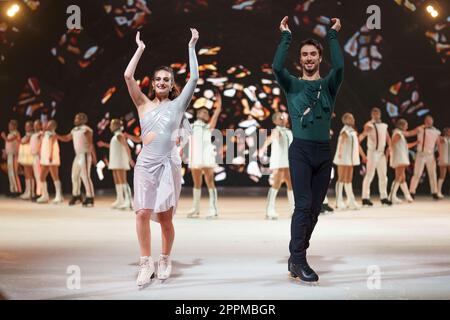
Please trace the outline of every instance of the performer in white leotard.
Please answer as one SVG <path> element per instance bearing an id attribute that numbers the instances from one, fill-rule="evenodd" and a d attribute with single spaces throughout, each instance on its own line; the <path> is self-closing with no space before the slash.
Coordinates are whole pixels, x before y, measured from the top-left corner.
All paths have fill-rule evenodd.
<path id="1" fill-rule="evenodd" d="M 272 129 L 271 134 L 265 141 L 258 153 L 260 158 L 263 156 L 270 144 L 271 146 L 271 150 L 270 163 L 269 167 L 272 171 L 273 177 L 273 182 L 267 196 L 266 205 L 266 218 L 274 220 L 278 218 L 278 213 L 276 212 L 275 205 L 277 195 L 280 188 L 283 183 L 286 183 L 288 199 L 290 207 L 291 213 L 294 211 L 295 206 L 290 173 L 289 168 L 289 164 L 288 153 L 289 147 L 293 140 L 292 131 L 287 127 L 288 121 L 288 114 L 281 112 L 275 112 L 272 116 L 272 120 L 275 125 L 275 129 Z"/>
<path id="2" fill-rule="evenodd" d="M 51 120 L 46 124 L 46 128 L 42 140 L 40 153 L 41 175 L 40 177 L 42 189 L 42 193 L 41 197 L 37 199 L 37 203 L 46 203 L 49 201 L 49 197 L 46 180 L 49 171 L 54 183 L 56 194 L 52 203 L 58 204 L 63 202 L 62 186 L 59 177 L 60 155 L 60 151 L 57 136 L 55 131 L 57 127 L 57 123 L 55 120 Z"/>
<path id="3" fill-rule="evenodd" d="M 442 187 L 446 177 L 447 171 L 450 171 L 450 128 L 446 126 L 443 130 L 443 134 L 440 139 L 439 144 L 439 157 L 438 161 L 439 169 L 440 173 L 438 181 L 438 198 L 444 198 L 444 195 L 442 193 Z"/>
<path id="4" fill-rule="evenodd" d="M 195 52 L 195 45 L 199 37 L 197 30 L 191 29 L 192 37 L 188 45 L 189 50 L 190 77 L 179 97 L 176 92 L 173 69 L 166 67 L 157 68 L 153 75 L 150 98 L 143 94 L 134 76 L 137 64 L 145 48 L 145 44 L 141 41 L 139 31 L 136 36 L 138 48 L 126 69 L 124 76 L 131 97 L 138 111 L 140 122 L 143 147 L 138 157 L 134 172 L 134 209 L 136 213 L 137 232 L 140 246 L 141 255 L 137 280 L 138 287 L 148 283 L 154 275 L 155 269 L 151 255 L 149 218 L 161 224 L 162 238 L 162 254 L 158 262 L 158 279 L 167 279 L 170 275 L 172 267 L 170 255 L 174 239 L 174 230 L 172 219 L 176 211 L 181 189 L 181 159 L 177 150 L 176 141 L 179 135 L 179 130 L 182 125 L 189 131 L 191 128 L 184 114 L 192 98 L 199 76 L 198 65 Z"/>
<path id="5" fill-rule="evenodd" d="M 75 115 L 74 124 L 75 126 L 69 134 L 62 136 L 58 135 L 58 139 L 61 141 L 66 142 L 73 140 L 73 145 L 75 153 L 75 157 L 72 166 L 71 174 L 72 184 L 72 198 L 69 203 L 69 205 L 73 205 L 80 201 L 86 207 L 94 205 L 94 186 L 91 177 L 91 167 L 97 163 L 96 153 L 93 142 L 93 130 L 87 125 L 88 119 L 87 115 L 84 113 L 79 113 Z M 86 198 L 82 201 L 81 196 L 81 182 L 82 180 L 86 193 Z"/>
<path id="6" fill-rule="evenodd" d="M 7 136 L 3 131 L 1 134 L 2 139 L 5 141 L 5 150 L 7 158 L 7 165 L 8 175 L 9 181 L 10 193 L 12 197 L 18 197 L 22 192 L 21 185 L 18 174 L 18 157 L 19 145 L 21 138 L 20 134 L 17 129 L 18 128 L 18 124 L 17 120 L 10 120 L 8 124 L 8 128 L 9 132 Z"/>
<path id="7" fill-rule="evenodd" d="M 215 146 L 212 142 L 212 136 L 211 131 L 215 129 L 221 110 L 222 105 L 221 96 L 218 91 L 215 96 L 216 98 L 214 105 L 214 112 L 211 118 L 208 108 L 204 107 L 197 109 L 196 114 L 197 120 L 193 123 L 192 130 L 192 134 L 189 140 L 189 168 L 191 169 L 193 181 L 193 208 L 187 214 L 188 218 L 198 217 L 200 213 L 200 204 L 202 181 L 202 175 L 205 175 L 205 180 L 209 193 L 209 211 L 206 218 L 218 218 L 218 211 L 217 202 L 218 198 L 217 191 L 214 180 L 214 169 L 217 165 L 216 158 L 217 151 Z"/>
<path id="8" fill-rule="evenodd" d="M 360 153 L 361 149 L 359 145 L 358 134 L 354 128 L 355 124 L 355 119 L 351 113 L 345 113 L 341 119 L 344 126 L 340 132 L 335 156 L 333 162 L 338 166 L 338 180 L 336 183 L 336 208 L 342 210 L 349 208 L 355 210 L 360 209 L 360 206 L 356 202 L 352 187 L 353 173 L 354 166 L 360 166 Z M 347 204 L 343 200 L 343 190 L 344 188 L 347 196 Z"/>
<path id="9" fill-rule="evenodd" d="M 27 200 L 31 200 L 35 195 L 35 185 L 33 177 L 33 156 L 31 152 L 30 140 L 33 132 L 33 122 L 28 120 L 25 124 L 25 136 L 21 140 L 19 148 L 18 160 L 19 164 L 23 166 L 24 170 L 25 180 L 25 189 L 24 193 L 19 197 L 22 199 Z"/>
<path id="10" fill-rule="evenodd" d="M 413 201 L 408 188 L 406 180 L 406 174 L 405 172 L 410 163 L 409 158 L 409 149 L 416 145 L 417 141 L 413 143 L 407 143 L 404 133 L 408 128 L 408 122 L 404 119 L 399 119 L 396 123 L 396 129 L 394 129 L 392 136 L 392 145 L 390 159 L 390 166 L 395 169 L 395 179 L 391 187 L 390 196 L 390 200 L 394 205 L 402 202 L 397 196 L 397 192 L 400 186 L 406 199 L 409 203 Z"/>

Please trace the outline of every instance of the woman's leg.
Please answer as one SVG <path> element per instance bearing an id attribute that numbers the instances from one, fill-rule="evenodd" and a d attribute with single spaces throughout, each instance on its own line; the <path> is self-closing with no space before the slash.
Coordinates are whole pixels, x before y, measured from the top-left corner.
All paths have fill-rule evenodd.
<path id="1" fill-rule="evenodd" d="M 154 275 L 155 269 L 153 260 L 151 256 L 151 243 L 150 222 L 151 210 L 147 209 L 143 209 L 136 212 L 136 230 L 139 244 L 140 248 L 140 252 L 139 273 L 137 279 L 137 285 L 142 286 L 150 282 Z"/>
<path id="2" fill-rule="evenodd" d="M 160 256 L 158 263 L 158 279 L 163 280 L 168 279 L 171 273 L 172 267 L 170 256 L 175 236 L 175 232 L 172 220 L 173 216 L 172 212 L 174 208 L 172 208 L 167 211 L 163 213 L 159 213 L 158 216 L 161 228 L 162 242 L 162 253 Z"/>
<path id="3" fill-rule="evenodd" d="M 29 199 L 33 196 L 34 192 L 33 188 L 34 188 L 33 184 L 32 173 L 32 167 L 27 165 L 25 165 L 23 166 L 24 170 L 25 182 L 25 188 L 24 193 L 19 197 L 22 199 Z"/>
<path id="4" fill-rule="evenodd" d="M 47 185 L 46 179 L 48 174 L 50 170 L 49 166 L 43 165 L 42 164 L 40 173 L 41 189 L 41 197 L 37 199 L 37 202 L 40 203 L 44 203 L 48 202 L 49 198 L 48 190 Z"/>
<path id="5" fill-rule="evenodd" d="M 281 188 L 282 178 L 282 173 L 279 169 L 275 169 L 274 171 L 273 169 L 273 183 L 271 187 L 268 192 L 267 198 L 266 209 L 266 218 L 271 219 L 277 219 L 278 215 L 276 211 L 276 199 L 280 186 Z"/>
<path id="6" fill-rule="evenodd" d="M 55 166 L 57 165 L 53 166 L 50 166 L 50 171 L 52 178 L 54 182 L 56 195 L 55 194 L 55 198 L 53 201 L 53 203 L 59 203 L 63 202 L 63 195 L 61 182 L 59 178 L 59 166 Z"/>
<path id="7" fill-rule="evenodd" d="M 198 217 L 200 212 L 200 200 L 201 196 L 202 174 L 202 170 L 200 169 L 191 169 L 191 171 L 193 182 L 193 206 L 191 210 L 187 213 L 187 217 L 190 218 L 194 217 Z"/>
<path id="8" fill-rule="evenodd" d="M 209 211 L 207 217 L 208 218 L 214 218 L 218 216 L 218 208 L 217 204 L 218 200 L 217 190 L 215 186 L 214 177 L 214 169 L 212 168 L 204 168 L 203 171 L 208 189 L 209 195 Z"/>
<path id="9" fill-rule="evenodd" d="M 345 183 L 344 185 L 345 191 L 347 195 L 348 203 L 349 208 L 355 210 L 360 209 L 360 207 L 357 203 L 354 194 L 352 185 L 353 173 L 353 166 L 345 166 L 344 171 L 344 179 Z"/>
<path id="10" fill-rule="evenodd" d="M 123 205 L 124 199 L 124 190 L 123 186 L 120 182 L 119 173 L 118 175 L 118 170 L 114 169 L 112 171 L 113 179 L 115 184 L 116 194 L 116 199 L 111 205 L 112 208 L 116 208 L 119 206 Z"/>
<path id="11" fill-rule="evenodd" d="M 336 200 L 336 208 L 339 209 L 345 209 L 346 207 L 343 197 L 343 192 L 345 181 L 345 166 L 339 165 L 337 167 L 338 178 L 335 186 Z"/>
<path id="12" fill-rule="evenodd" d="M 283 168 L 282 170 L 281 168 L 283 175 L 283 180 L 285 181 L 287 189 L 287 194 L 290 207 L 291 211 L 291 215 L 295 209 L 295 201 L 294 194 L 292 188 L 292 183 L 289 168 Z"/>
<path id="13" fill-rule="evenodd" d="M 133 200 L 132 198 L 131 189 L 127 183 L 126 174 L 126 170 L 117 170 L 117 177 L 119 182 L 122 187 L 124 198 L 123 205 L 117 207 L 120 209 L 132 209 L 132 204 Z"/>
<path id="14" fill-rule="evenodd" d="M 141 257 L 146 257 L 151 256 L 151 243 L 150 222 L 151 210 L 147 209 L 141 209 L 136 214 L 136 228 L 140 249 Z"/>

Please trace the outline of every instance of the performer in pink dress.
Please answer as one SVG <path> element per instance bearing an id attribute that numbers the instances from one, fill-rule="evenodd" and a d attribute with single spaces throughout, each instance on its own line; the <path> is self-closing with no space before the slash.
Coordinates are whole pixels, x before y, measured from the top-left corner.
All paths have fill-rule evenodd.
<path id="1" fill-rule="evenodd" d="M 150 97 L 141 92 L 140 88 L 134 77 L 136 66 L 145 48 L 145 44 L 140 39 L 139 31 L 136 36 L 138 48 L 126 69 L 124 76 L 131 97 L 138 111 L 140 122 L 143 147 L 138 157 L 134 172 L 134 209 L 136 213 L 136 225 L 141 255 L 137 282 L 137 286 L 143 286 L 150 282 L 154 276 L 155 268 L 151 255 L 150 236 L 150 219 L 160 223 L 162 234 L 162 253 L 159 258 L 157 275 L 159 279 L 164 280 L 170 276 L 171 268 L 170 254 L 174 238 L 174 230 L 172 218 L 176 211 L 181 189 L 181 159 L 177 151 L 176 140 L 180 133 L 178 129 L 182 128 L 190 132 L 190 125 L 184 114 L 192 98 L 199 77 L 195 46 L 199 36 L 196 29 L 191 29 L 192 37 L 189 43 L 190 78 L 179 96 L 175 86 L 173 69 L 166 67 L 160 67 L 155 70 L 151 86 Z"/>

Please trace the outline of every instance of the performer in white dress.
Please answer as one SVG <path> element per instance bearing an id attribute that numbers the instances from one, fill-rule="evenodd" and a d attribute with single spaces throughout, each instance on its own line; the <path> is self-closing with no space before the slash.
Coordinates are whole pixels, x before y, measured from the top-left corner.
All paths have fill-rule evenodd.
<path id="1" fill-rule="evenodd" d="M 287 127 L 288 121 L 288 113 L 276 112 L 272 116 L 272 120 L 275 125 L 275 129 L 272 129 L 271 134 L 265 141 L 258 153 L 261 159 L 271 144 L 270 169 L 272 170 L 273 178 L 273 182 L 267 196 L 266 205 L 266 218 L 274 220 L 279 218 L 275 208 L 276 197 L 280 188 L 283 183 L 286 183 L 288 199 L 292 215 L 295 208 L 295 204 L 289 167 L 288 151 L 293 139 L 292 131 Z"/>
<path id="2" fill-rule="evenodd" d="M 353 171 L 354 166 L 360 166 L 360 149 L 357 131 L 354 129 L 355 125 L 355 119 L 351 113 L 346 113 L 342 116 L 341 120 L 344 125 L 340 132 L 335 156 L 333 161 L 337 166 L 338 176 L 338 180 L 336 183 L 336 208 L 342 210 L 349 208 L 349 209 L 356 210 L 361 208 L 357 203 L 352 189 Z M 347 196 L 347 204 L 343 200 L 343 190 L 344 188 Z"/>
<path id="3" fill-rule="evenodd" d="M 438 162 L 440 174 L 438 182 L 438 198 L 444 198 L 444 195 L 442 193 L 442 187 L 446 177 L 447 171 L 450 171 L 450 128 L 446 126 L 443 130 L 443 134 L 440 138 L 439 145 L 439 157 Z"/>
<path id="4" fill-rule="evenodd" d="M 217 191 L 214 180 L 214 169 L 217 165 L 216 160 L 217 151 L 215 146 L 212 141 L 212 132 L 215 128 L 222 108 L 222 102 L 220 93 L 216 91 L 215 100 L 213 108 L 215 109 L 211 117 L 207 107 L 203 106 L 197 109 L 196 114 L 197 119 L 192 126 L 192 134 L 189 140 L 189 159 L 188 166 L 191 170 L 193 181 L 193 207 L 187 214 L 188 218 L 198 217 L 200 213 L 200 203 L 202 183 L 202 176 L 204 175 L 206 184 L 209 192 L 209 210 L 206 218 L 218 218 L 218 209 L 217 205 L 218 197 Z"/>
<path id="5" fill-rule="evenodd" d="M 40 177 L 41 173 L 40 158 L 40 151 L 43 134 L 42 128 L 42 124 L 40 120 L 35 120 L 33 125 L 34 127 L 34 131 L 30 138 L 30 150 L 33 157 L 33 171 L 34 179 L 36 183 L 36 188 L 35 195 L 31 200 L 36 201 L 41 195 L 41 182 Z"/>
<path id="6" fill-rule="evenodd" d="M 410 163 L 409 158 L 409 149 L 415 146 L 418 142 L 409 143 L 407 142 L 404 134 L 408 129 L 408 122 L 404 119 L 399 119 L 396 123 L 396 129 L 394 129 L 392 136 L 392 145 L 390 159 L 390 166 L 395 169 L 395 179 L 391 186 L 390 197 L 390 201 L 395 204 L 401 203 L 401 200 L 397 196 L 397 192 L 400 186 L 404 195 L 406 201 L 412 202 L 413 200 L 410 194 L 406 180 L 406 174 L 405 172 Z"/>
<path id="7" fill-rule="evenodd" d="M 110 129 L 113 134 L 110 143 L 99 142 L 97 146 L 109 148 L 109 162 L 108 167 L 112 172 L 116 190 L 116 199 L 112 205 L 112 208 L 124 210 L 128 209 L 132 209 L 132 196 L 131 189 L 127 181 L 127 172 L 131 166 L 134 166 L 134 162 L 131 156 L 131 152 L 126 140 L 127 139 L 123 131 L 123 122 L 119 119 L 112 119 L 110 125 Z"/>
<path id="8" fill-rule="evenodd" d="M 373 108 L 371 112 L 371 120 L 365 124 L 363 133 L 360 135 L 359 140 L 360 144 L 367 136 L 367 157 L 366 174 L 363 180 L 362 191 L 362 205 L 371 207 L 373 204 L 370 200 L 370 187 L 376 171 L 378 178 L 378 184 L 381 203 L 384 205 L 391 205 L 392 203 L 388 200 L 387 187 L 388 183 L 387 172 L 387 158 L 390 152 L 390 147 L 391 141 L 388 130 L 388 124 L 381 122 L 381 110 L 378 108 Z"/>
<path id="9" fill-rule="evenodd" d="M 9 132 L 7 136 L 3 131 L 1 134 L 2 139 L 5 141 L 5 150 L 7 158 L 7 166 L 9 182 L 10 193 L 12 197 L 18 197 L 21 193 L 22 190 L 20 180 L 18 174 L 18 157 L 19 145 L 21 138 L 20 134 L 17 129 L 18 128 L 18 124 L 17 120 L 10 120 L 8 124 L 8 128 Z"/>
<path id="10" fill-rule="evenodd" d="M 440 131 L 433 126 L 434 121 L 432 115 L 427 115 L 424 119 L 424 125 L 420 126 L 413 130 L 405 133 L 406 137 L 417 135 L 417 145 L 416 149 L 417 151 L 414 166 L 414 174 L 411 180 L 409 190 L 413 198 L 414 198 L 418 184 L 423 173 L 425 165 L 427 169 L 431 194 L 435 200 L 439 200 L 437 186 L 436 160 L 435 155 L 435 151 L 440 138 Z"/>
<path id="11" fill-rule="evenodd" d="M 191 29 L 192 36 L 188 45 L 190 72 L 190 78 L 179 95 L 175 86 L 174 71 L 170 68 L 165 66 L 157 68 L 153 74 L 151 85 L 150 97 L 145 96 L 134 77 L 135 71 L 140 58 L 145 49 L 145 44 L 141 41 L 139 31 L 136 36 L 136 41 L 138 48 L 125 71 L 124 77 L 131 97 L 138 111 L 140 122 L 143 147 L 138 157 L 134 171 L 134 209 L 136 213 L 136 227 L 140 248 L 141 255 L 137 280 L 137 285 L 141 287 L 149 283 L 154 276 L 155 268 L 151 255 L 150 234 L 150 219 L 160 223 L 162 238 L 162 253 L 159 258 L 157 275 L 159 279 L 164 280 L 170 276 L 172 268 L 170 256 L 175 234 L 172 220 L 177 208 L 181 189 L 181 160 L 175 143 L 181 127 L 190 133 L 191 127 L 184 114 L 192 98 L 199 77 L 198 64 L 195 51 L 195 45 L 199 37 L 197 29 Z"/>
<path id="12" fill-rule="evenodd" d="M 19 197 L 22 199 L 27 200 L 31 200 L 35 195 L 35 184 L 33 176 L 33 156 L 31 152 L 30 140 L 33 132 L 33 122 L 28 120 L 25 124 L 25 136 L 21 140 L 19 147 L 19 151 L 18 160 L 19 164 L 23 166 L 24 170 L 25 180 L 25 189 L 24 193 Z"/>
<path id="13" fill-rule="evenodd" d="M 41 191 L 41 197 L 37 199 L 37 203 L 46 203 L 49 201 L 49 197 L 46 180 L 49 172 L 50 172 L 55 187 L 56 195 L 52 203 L 57 204 L 62 203 L 64 199 L 63 200 L 62 186 L 59 177 L 60 155 L 60 151 L 57 136 L 55 131 L 57 127 L 57 123 L 55 120 L 51 120 L 46 124 L 46 128 L 43 135 L 40 152 L 41 175 L 40 177 L 42 190 Z"/>
<path id="14" fill-rule="evenodd" d="M 69 205 L 74 205 L 78 202 L 81 202 L 86 207 L 94 205 L 94 186 L 91 177 L 91 167 L 97 163 L 97 159 L 93 141 L 93 130 L 87 125 L 88 119 L 87 115 L 84 113 L 79 113 L 75 115 L 74 124 L 75 126 L 69 134 L 62 136 L 58 135 L 58 139 L 61 141 L 66 142 L 73 140 L 73 145 L 75 153 L 75 157 L 72 166 L 71 174 L 72 184 L 72 198 L 69 203 Z M 81 196 L 81 182 L 82 182 L 86 192 L 86 198 L 82 201 Z"/>

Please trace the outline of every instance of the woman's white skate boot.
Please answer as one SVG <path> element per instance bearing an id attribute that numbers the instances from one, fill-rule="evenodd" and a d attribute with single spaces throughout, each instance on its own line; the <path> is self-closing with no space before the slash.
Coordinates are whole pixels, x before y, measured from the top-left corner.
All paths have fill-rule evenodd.
<path id="1" fill-rule="evenodd" d="M 139 287 L 142 287 L 146 285 L 151 282 L 155 275 L 155 269 L 154 262 L 151 256 L 149 257 L 140 257 L 139 268 L 138 276 L 136 282 Z"/>
<path id="2" fill-rule="evenodd" d="M 171 274 L 172 269 L 172 265 L 171 261 L 170 256 L 161 254 L 159 259 L 158 264 L 157 276 L 159 280 L 165 280 L 169 278 Z"/>

